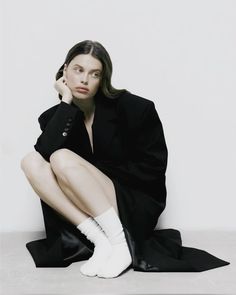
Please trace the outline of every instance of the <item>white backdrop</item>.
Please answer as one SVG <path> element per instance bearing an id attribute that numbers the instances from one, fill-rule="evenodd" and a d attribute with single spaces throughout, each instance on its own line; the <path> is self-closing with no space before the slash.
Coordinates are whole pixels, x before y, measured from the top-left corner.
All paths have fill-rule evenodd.
<path id="1" fill-rule="evenodd" d="M 236 203 L 235 177 L 236 157 L 235 120 L 236 78 L 236 1 L 182 0 L 172 1 L 102 0 L 84 1 L 76 0 L 58 1 L 4 0 L 2 4 L 3 12 L 3 56 L 1 54 L 3 90 L 1 98 L 1 208 L 0 217 L 2 231 L 40 230 L 44 228 L 39 198 L 33 191 L 20 168 L 20 160 L 24 155 L 32 150 L 40 131 L 37 119 L 40 113 L 59 102 L 56 92 L 53 87 L 56 72 L 63 62 L 68 50 L 75 44 L 86 39 L 96 40 L 102 43 L 108 51 L 113 62 L 114 71 L 112 80 L 114 87 L 127 89 L 133 93 L 154 101 L 163 125 L 169 153 L 167 175 L 167 206 L 161 217 L 160 226 L 164 228 L 171 227 L 178 229 L 220 229 L 229 230 L 236 229 L 235 207 Z"/>

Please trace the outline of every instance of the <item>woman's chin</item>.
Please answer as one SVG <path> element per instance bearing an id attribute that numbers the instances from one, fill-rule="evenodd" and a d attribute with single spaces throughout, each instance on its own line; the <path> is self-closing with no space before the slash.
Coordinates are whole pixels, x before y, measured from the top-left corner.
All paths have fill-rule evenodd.
<path id="1" fill-rule="evenodd" d="M 86 95 L 79 93 L 73 93 L 73 98 L 78 99 L 82 99 L 86 98 Z"/>
<path id="2" fill-rule="evenodd" d="M 83 100 L 91 98 L 91 95 L 82 93 L 79 93 L 75 92 L 77 93 L 72 93 L 74 99 Z"/>

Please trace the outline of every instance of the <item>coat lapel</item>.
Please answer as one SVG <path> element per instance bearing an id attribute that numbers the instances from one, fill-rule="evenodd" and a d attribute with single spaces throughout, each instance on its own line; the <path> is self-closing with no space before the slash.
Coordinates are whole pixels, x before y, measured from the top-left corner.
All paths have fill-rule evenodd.
<path id="1" fill-rule="evenodd" d="M 94 156 L 99 156 L 106 155 L 106 151 L 108 151 L 117 128 L 117 122 L 118 118 L 116 110 L 116 99 L 110 99 L 106 97 L 100 95 L 95 97 L 95 111 L 94 120 L 92 126 L 93 138 Z"/>

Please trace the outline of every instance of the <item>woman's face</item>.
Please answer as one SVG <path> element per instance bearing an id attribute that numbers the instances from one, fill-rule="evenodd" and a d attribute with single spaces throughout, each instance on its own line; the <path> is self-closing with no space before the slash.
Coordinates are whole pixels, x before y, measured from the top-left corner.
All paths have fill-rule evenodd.
<path id="1" fill-rule="evenodd" d="M 71 60 L 68 66 L 65 64 L 63 72 L 66 79 L 67 86 L 69 87 L 74 97 L 80 99 L 84 99 L 93 97 L 96 93 L 99 87 L 101 81 L 102 75 L 102 63 L 91 55 L 89 54 L 80 54 Z M 88 88 L 88 91 L 83 92 L 77 88 L 82 87 Z"/>

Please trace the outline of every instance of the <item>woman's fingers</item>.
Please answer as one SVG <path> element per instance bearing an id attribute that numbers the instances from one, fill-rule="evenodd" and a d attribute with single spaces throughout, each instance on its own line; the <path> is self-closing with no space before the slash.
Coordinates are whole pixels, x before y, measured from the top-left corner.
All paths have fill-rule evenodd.
<path id="1" fill-rule="evenodd" d="M 60 78 L 62 78 L 62 82 L 66 84 L 64 85 L 67 85 L 66 79 L 64 75 Z"/>
<path id="2" fill-rule="evenodd" d="M 70 95 L 71 93 L 71 91 L 67 85 L 66 78 L 65 79 L 64 75 L 57 80 L 56 81 L 54 85 L 55 89 L 63 96 L 65 94 Z"/>

